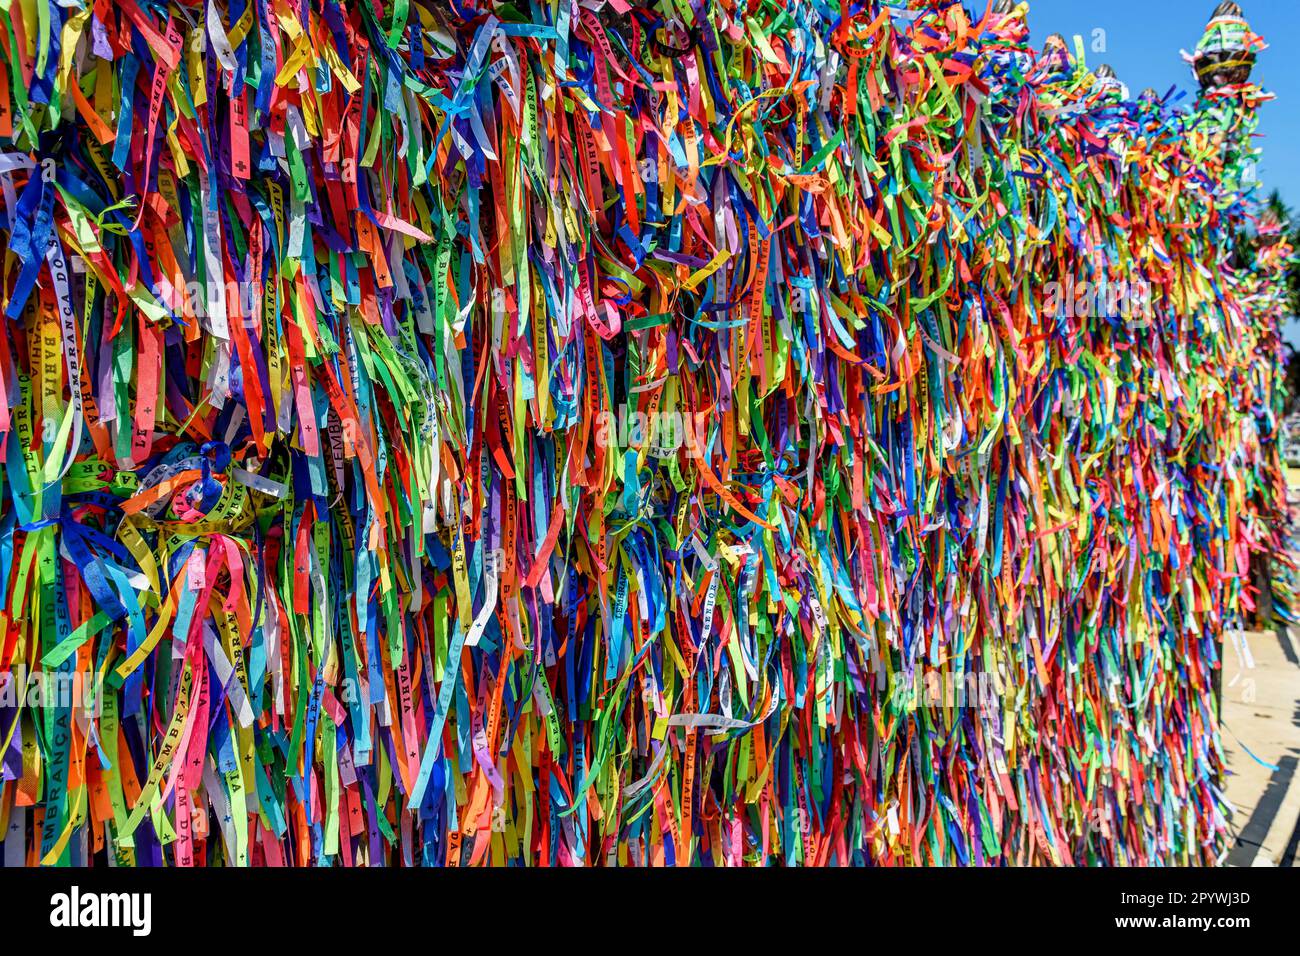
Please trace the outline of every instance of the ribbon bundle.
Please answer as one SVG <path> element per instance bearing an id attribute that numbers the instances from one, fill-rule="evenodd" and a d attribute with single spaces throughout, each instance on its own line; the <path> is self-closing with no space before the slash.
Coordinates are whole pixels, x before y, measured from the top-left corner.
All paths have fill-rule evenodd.
<path id="1" fill-rule="evenodd" d="M 1290 252 L 1236 261 L 1231 240 L 1249 219 L 1255 86 L 1208 91 L 1189 109 L 1151 95 L 1133 101 L 1062 47 L 1034 56 L 1024 11 L 971 13 L 949 0 L 896 5 L 799 0 L 518 1 L 0 0 L 0 173 L 8 246 L 3 271 L 0 724 L 0 825 L 5 863 L 159 865 L 791 865 L 1213 862 L 1226 834 L 1211 678 L 1222 628 L 1253 606 L 1248 565 L 1276 545 L 1279 290 Z"/>

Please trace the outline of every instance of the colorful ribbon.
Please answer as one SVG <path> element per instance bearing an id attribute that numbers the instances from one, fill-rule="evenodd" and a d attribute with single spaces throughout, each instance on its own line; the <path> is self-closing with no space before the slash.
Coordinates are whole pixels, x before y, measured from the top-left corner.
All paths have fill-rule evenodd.
<path id="1" fill-rule="evenodd" d="M 1250 220 L 1256 86 L 1133 101 L 1060 47 L 1035 56 L 1023 18 L 939 0 L 890 5 L 799 0 L 451 2 L 0 0 L 0 181 L 4 203 L 0 549 L 0 826 L 5 864 L 350 865 L 1196 864 L 1215 860 L 1227 836 L 1212 682 L 1222 631 L 1254 606 L 1248 568 L 1278 546 L 1279 295 L 1290 247 L 1263 256 L 1234 242 Z"/>

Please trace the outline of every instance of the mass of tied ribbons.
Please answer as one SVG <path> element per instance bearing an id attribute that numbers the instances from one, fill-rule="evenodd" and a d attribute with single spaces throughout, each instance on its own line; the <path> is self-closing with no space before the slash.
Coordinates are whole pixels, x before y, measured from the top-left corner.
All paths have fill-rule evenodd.
<path id="1" fill-rule="evenodd" d="M 1026 6 L 783 0 L 435 2 L 0 0 L 0 181 L 4 202 L 0 551 L 0 833 L 6 866 L 1212 864 L 1229 839 L 1213 681 L 1223 634 L 1255 609 L 1251 564 L 1272 560 L 1285 505 L 1276 449 L 1287 244 L 1254 229 L 1255 110 L 1268 96 L 1250 82 L 1131 98 L 1112 73 L 1089 71 L 1081 44 L 1029 48 Z"/>

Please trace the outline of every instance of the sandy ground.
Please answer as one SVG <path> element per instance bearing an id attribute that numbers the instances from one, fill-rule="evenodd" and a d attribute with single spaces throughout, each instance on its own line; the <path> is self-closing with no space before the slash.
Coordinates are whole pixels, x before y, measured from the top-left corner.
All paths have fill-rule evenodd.
<path id="1" fill-rule="evenodd" d="M 1297 661 L 1300 636 L 1294 629 L 1288 635 L 1271 632 L 1236 632 L 1225 639 L 1222 714 L 1224 748 L 1227 760 L 1226 794 L 1236 810 L 1230 823 L 1236 838 L 1223 862 L 1230 866 L 1283 866 L 1296 864 L 1296 838 L 1300 809 L 1300 665 Z"/>

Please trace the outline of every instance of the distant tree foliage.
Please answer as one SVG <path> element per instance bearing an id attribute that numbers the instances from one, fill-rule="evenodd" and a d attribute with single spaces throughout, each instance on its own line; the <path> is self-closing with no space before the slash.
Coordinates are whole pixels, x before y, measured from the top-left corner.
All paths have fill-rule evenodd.
<path id="1" fill-rule="evenodd" d="M 1278 191 L 1274 190 L 1269 197 L 1261 223 L 1271 215 L 1282 227 L 1294 247 L 1300 250 L 1300 225 L 1297 225 L 1291 209 L 1283 199 Z M 1288 415 L 1300 411 L 1300 349 L 1293 349 L 1287 363 L 1286 378 L 1287 399 L 1286 408 Z M 1287 282 L 1291 317 L 1300 317 L 1300 256 L 1291 263 Z M 1256 236 L 1243 232 L 1238 235 L 1235 250 L 1238 263 L 1249 263 L 1252 259 L 1252 248 L 1256 240 Z"/>

